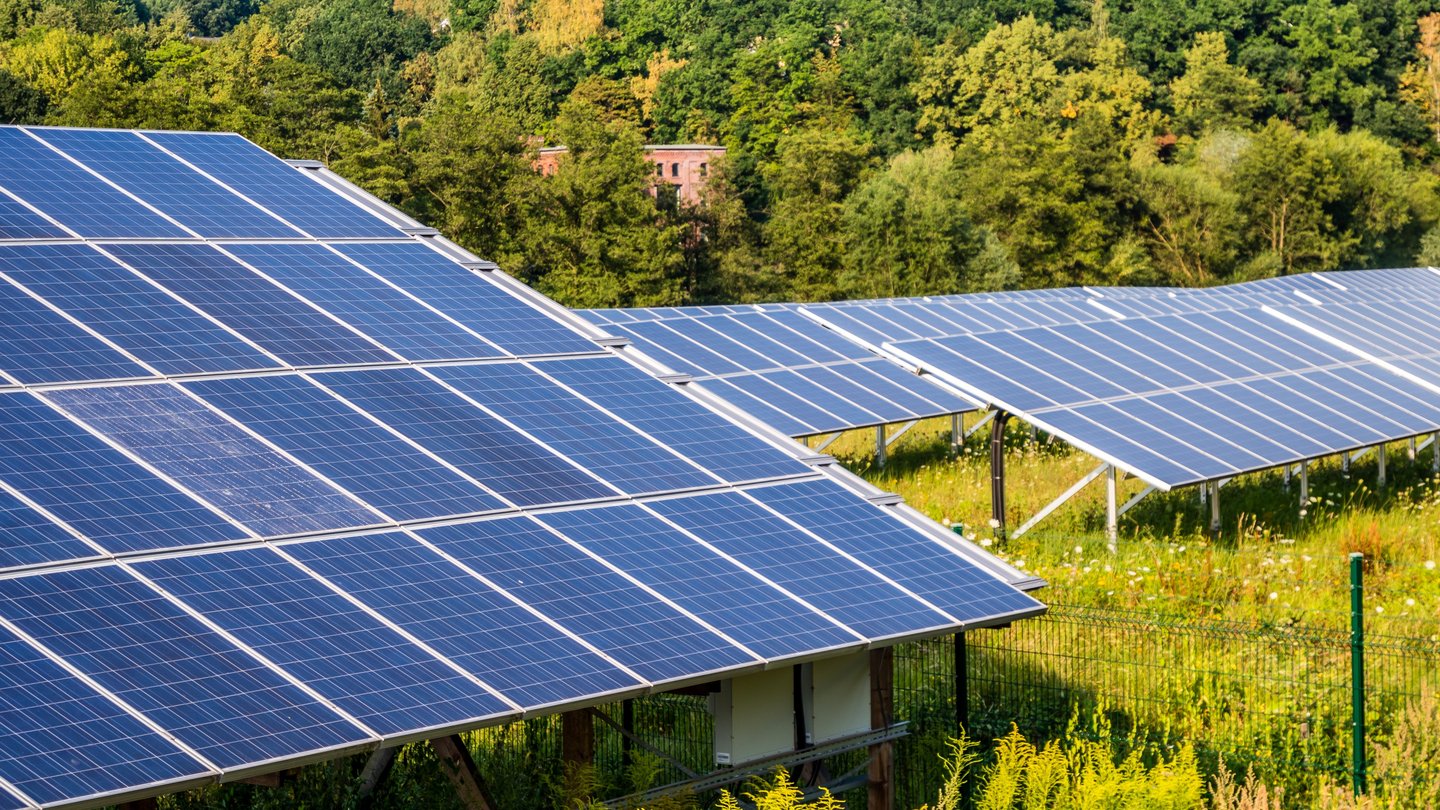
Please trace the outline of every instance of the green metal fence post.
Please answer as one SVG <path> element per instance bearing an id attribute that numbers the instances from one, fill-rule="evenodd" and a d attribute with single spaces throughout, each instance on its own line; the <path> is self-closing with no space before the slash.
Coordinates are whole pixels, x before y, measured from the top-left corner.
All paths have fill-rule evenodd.
<path id="1" fill-rule="evenodd" d="M 1356 552 L 1349 554 L 1351 587 L 1352 738 L 1352 781 L 1354 792 L 1357 796 L 1366 792 L 1364 646 L 1363 579 L 1363 554 Z"/>

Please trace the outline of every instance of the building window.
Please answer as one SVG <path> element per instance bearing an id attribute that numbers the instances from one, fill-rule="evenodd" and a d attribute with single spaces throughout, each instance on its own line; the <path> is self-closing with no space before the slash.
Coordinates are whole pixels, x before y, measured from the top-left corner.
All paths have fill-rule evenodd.
<path id="1" fill-rule="evenodd" d="M 664 175 L 664 164 L 659 162 L 655 163 L 656 175 L 662 178 Z"/>
<path id="2" fill-rule="evenodd" d="M 708 163 L 700 163 L 698 169 L 699 176 L 704 177 L 708 175 Z"/>
<path id="3" fill-rule="evenodd" d="M 680 163 L 671 163 L 671 178 L 679 176 Z"/>

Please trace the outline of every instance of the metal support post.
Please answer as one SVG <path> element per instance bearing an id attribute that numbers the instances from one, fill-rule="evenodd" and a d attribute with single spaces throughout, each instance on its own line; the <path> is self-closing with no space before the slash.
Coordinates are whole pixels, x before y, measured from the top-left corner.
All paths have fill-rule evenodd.
<path id="1" fill-rule="evenodd" d="M 1199 502 L 1202 508 L 1208 503 L 1208 495 L 1209 487 L 1208 482 L 1202 482 L 1199 488 Z"/>
<path id="2" fill-rule="evenodd" d="M 1431 438 L 1432 452 L 1432 470 L 1440 474 L 1440 432 L 1432 434 Z"/>
<path id="3" fill-rule="evenodd" d="M 1107 540 L 1111 543 L 1116 543 L 1118 536 L 1117 474 L 1114 464 L 1108 466 L 1106 478 L 1106 532 Z"/>
<path id="4" fill-rule="evenodd" d="M 956 727 L 957 733 L 968 732 L 969 723 L 968 668 L 968 652 L 965 632 L 960 632 L 953 635 L 954 649 L 954 685 L 956 697 Z"/>
<path id="5" fill-rule="evenodd" d="M 1417 452 L 1417 438 L 1413 436 L 1408 440 L 1407 455 L 1408 460 L 1412 462 L 1416 460 Z"/>
<path id="6" fill-rule="evenodd" d="M 884 467 L 887 460 L 887 451 L 886 432 L 884 424 L 876 426 L 876 463 L 877 467 Z"/>
<path id="7" fill-rule="evenodd" d="M 1004 455 L 1004 431 L 1010 415 L 1003 411 L 997 411 L 991 427 L 990 456 L 992 500 L 992 521 L 998 541 L 1003 544 L 1006 537 L 1006 517 Z"/>
<path id="8" fill-rule="evenodd" d="M 1308 514 L 1309 498 L 1308 467 L 1308 461 L 1302 461 L 1300 467 L 1300 516 L 1303 521 Z"/>
<path id="9" fill-rule="evenodd" d="M 963 414 L 957 413 L 951 415 L 951 451 L 952 455 L 958 455 L 964 441 Z"/>
<path id="10" fill-rule="evenodd" d="M 1289 464 L 1285 464 L 1283 468 L 1282 486 L 1284 490 L 1288 492 L 1290 488 L 1292 474 L 1292 470 Z"/>
<path id="11" fill-rule="evenodd" d="M 1366 793 L 1364 643 L 1363 581 L 1363 554 L 1355 552 L 1350 554 L 1351 603 L 1352 725 L 1352 783 L 1355 795 Z"/>
<path id="12" fill-rule="evenodd" d="M 622 765 L 628 770 L 633 760 L 633 744 L 632 739 L 635 727 L 634 700 L 627 699 L 622 702 Z"/>
<path id="13" fill-rule="evenodd" d="M 1349 473 L 1352 459 L 1350 452 L 1341 452 L 1341 465 L 1342 473 Z"/>
<path id="14" fill-rule="evenodd" d="M 1221 530 L 1221 520 L 1219 494 L 1219 486 L 1218 482 L 1210 482 L 1209 486 L 1211 490 L 1210 495 L 1210 531 L 1212 535 L 1218 537 Z"/>
<path id="15" fill-rule="evenodd" d="M 1383 489 L 1386 484 L 1386 463 L 1387 449 L 1385 445 L 1381 444 L 1376 446 L 1377 462 L 1377 488 Z"/>

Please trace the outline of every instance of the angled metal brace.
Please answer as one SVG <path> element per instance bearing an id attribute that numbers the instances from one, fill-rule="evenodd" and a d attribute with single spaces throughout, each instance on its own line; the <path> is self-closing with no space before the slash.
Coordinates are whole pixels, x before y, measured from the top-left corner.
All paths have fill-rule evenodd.
<path id="1" fill-rule="evenodd" d="M 904 424 L 898 431 L 889 436 L 886 440 L 887 447 L 892 446 L 905 434 L 918 423 L 917 419 Z"/>
<path id="2" fill-rule="evenodd" d="M 1147 485 L 1144 489 L 1137 493 L 1129 499 L 1117 509 L 1117 517 L 1122 516 L 1147 496 L 1157 490 L 1153 485 Z"/>
<path id="3" fill-rule="evenodd" d="M 1072 498 L 1092 482 L 1111 469 L 1111 464 L 1103 463 L 1085 476 L 1029 519 L 1010 536 L 1017 539 L 1063 504 Z"/>
<path id="4" fill-rule="evenodd" d="M 986 413 L 977 423 L 964 431 L 964 438 L 967 439 L 973 435 L 995 418 L 998 411 L 992 410 Z"/>
<path id="5" fill-rule="evenodd" d="M 814 451 L 818 453 L 823 451 L 840 438 L 843 433 L 844 432 L 838 431 L 829 435 L 824 441 L 814 448 Z"/>

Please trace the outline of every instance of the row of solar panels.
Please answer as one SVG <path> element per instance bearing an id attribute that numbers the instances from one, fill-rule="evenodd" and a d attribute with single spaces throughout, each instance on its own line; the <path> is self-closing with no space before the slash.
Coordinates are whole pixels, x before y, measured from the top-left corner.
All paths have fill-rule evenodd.
<path id="1" fill-rule="evenodd" d="M 106 804 L 490 723 L 1036 613 L 1044 608 L 1010 584 L 1030 580 L 849 476 L 800 461 L 801 451 L 776 434 L 724 418 L 704 391 L 685 392 L 595 342 L 566 312 L 440 241 L 406 236 L 407 220 L 323 172 L 291 168 L 235 136 L 0 128 L 0 701 L 0 807 Z"/>
<path id="2" fill-rule="evenodd" d="M 851 365 L 880 354 L 925 374 L 907 379 L 911 390 L 956 412 L 984 406 L 1012 412 L 1164 488 L 1196 483 L 1440 429 L 1440 408 L 1434 397 L 1437 314 L 1432 304 L 1440 298 L 1440 272 L 1431 267 L 1305 275 L 1196 290 L 1091 288 L 804 305 L 765 305 L 751 311 L 714 312 L 715 308 L 591 311 L 583 315 L 636 341 L 640 348 L 674 369 L 690 372 L 722 398 L 794 435 L 864 427 L 877 422 L 844 410 L 856 397 L 833 386 L 801 392 L 788 382 L 799 367 L 781 353 L 735 337 L 735 323 L 786 318 L 811 342 L 840 337 L 850 342 Z M 938 408 L 909 407 L 888 411 L 889 422 L 939 415 Z M 795 418 L 817 409 L 833 414 L 829 423 Z M 961 396 L 933 397 L 936 387 Z"/>

